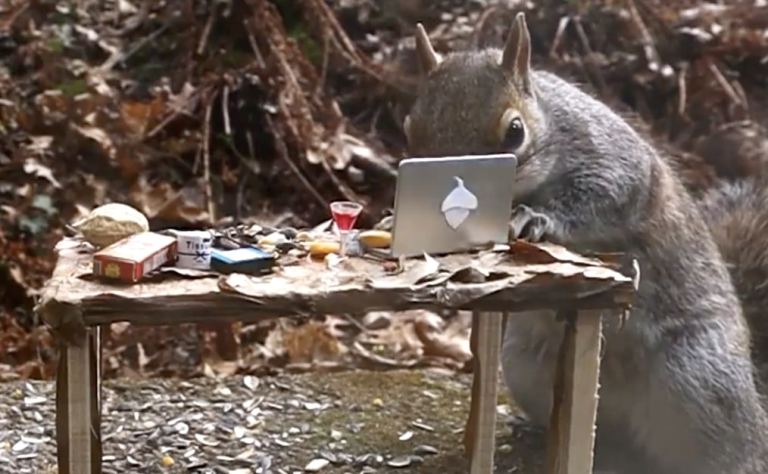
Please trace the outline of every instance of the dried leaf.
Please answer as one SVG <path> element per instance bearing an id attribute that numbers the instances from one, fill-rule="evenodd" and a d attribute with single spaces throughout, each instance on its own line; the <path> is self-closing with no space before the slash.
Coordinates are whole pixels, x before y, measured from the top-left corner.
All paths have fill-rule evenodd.
<path id="1" fill-rule="evenodd" d="M 161 219 L 165 221 L 180 224 L 196 225 L 207 222 L 209 217 L 207 212 L 203 186 L 190 185 L 176 191 L 169 183 L 150 184 L 143 176 L 135 184 L 131 192 L 132 199 L 149 219 Z"/>
<path id="2" fill-rule="evenodd" d="M 165 103 L 159 96 L 148 102 L 134 102 L 128 101 L 121 103 L 120 108 L 121 117 L 129 132 L 138 138 L 142 138 L 155 126 L 162 120 L 166 107 Z"/>
<path id="3" fill-rule="evenodd" d="M 510 244 L 509 251 L 515 259 L 528 264 L 540 264 L 560 262 L 566 262 L 587 265 L 602 265 L 599 260 L 586 257 L 576 254 L 559 245 L 546 243 L 534 244 L 521 240 L 518 240 Z"/>
<path id="4" fill-rule="evenodd" d="M 62 187 L 58 180 L 54 176 L 52 170 L 48 167 L 41 164 L 34 158 L 28 158 L 25 162 L 24 167 L 24 171 L 28 174 L 43 178 L 50 182 L 54 187 L 58 188 Z"/>
<path id="5" fill-rule="evenodd" d="M 346 350 L 339 340 L 329 333 L 328 328 L 322 323 L 312 321 L 308 323 L 297 327 L 289 327 L 283 329 L 282 341 L 287 352 L 291 363 L 332 361 L 338 359 Z"/>
<path id="6" fill-rule="evenodd" d="M 453 337 L 444 334 L 439 328 L 424 319 L 415 321 L 415 332 L 422 343 L 424 354 L 429 356 L 444 357 L 452 359 L 461 362 L 471 361 L 472 355 L 467 334 L 454 334 Z"/>
<path id="7" fill-rule="evenodd" d="M 117 150 L 108 133 L 99 128 L 90 126 L 84 126 L 82 127 L 72 123 L 72 127 L 84 137 L 93 141 L 100 145 L 103 153 L 111 159 L 116 157 Z"/>
<path id="8" fill-rule="evenodd" d="M 379 289 L 390 288 L 408 288 L 437 275 L 438 271 L 440 267 L 440 263 L 431 256 L 424 254 L 424 260 L 411 260 L 407 262 L 405 270 L 400 274 L 372 279 L 370 282 L 371 287 Z"/>
<path id="9" fill-rule="evenodd" d="M 127 0 L 118 0 L 117 4 L 118 6 L 118 11 L 122 14 L 133 14 L 138 12 L 138 8 L 131 3 Z"/>

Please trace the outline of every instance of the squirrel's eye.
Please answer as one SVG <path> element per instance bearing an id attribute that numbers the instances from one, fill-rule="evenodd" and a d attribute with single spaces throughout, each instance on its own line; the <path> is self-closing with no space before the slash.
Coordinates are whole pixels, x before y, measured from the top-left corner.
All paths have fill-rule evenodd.
<path id="1" fill-rule="evenodd" d="M 509 124 L 505 133 L 503 144 L 504 149 L 513 152 L 518 150 L 523 144 L 525 137 L 525 132 L 523 124 L 520 118 L 514 118 Z"/>

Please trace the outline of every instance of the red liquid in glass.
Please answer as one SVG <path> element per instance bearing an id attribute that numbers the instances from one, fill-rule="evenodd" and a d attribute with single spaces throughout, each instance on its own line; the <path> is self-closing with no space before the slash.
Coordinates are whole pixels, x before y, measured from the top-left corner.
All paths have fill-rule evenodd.
<path id="1" fill-rule="evenodd" d="M 342 210 L 340 211 L 332 211 L 333 218 L 339 230 L 346 231 L 352 229 L 356 221 L 360 211 L 350 210 Z"/>

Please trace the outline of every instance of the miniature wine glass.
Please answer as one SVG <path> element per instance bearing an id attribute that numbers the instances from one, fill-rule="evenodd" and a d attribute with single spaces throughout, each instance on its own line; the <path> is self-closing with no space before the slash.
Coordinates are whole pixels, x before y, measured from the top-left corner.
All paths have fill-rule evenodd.
<path id="1" fill-rule="evenodd" d="M 347 240 L 350 232 L 354 226 L 358 217 L 362 211 L 363 207 L 361 204 L 350 201 L 335 201 L 330 204 L 330 210 L 339 234 L 340 244 L 340 255 L 343 256 L 346 254 L 346 249 L 348 244 Z"/>

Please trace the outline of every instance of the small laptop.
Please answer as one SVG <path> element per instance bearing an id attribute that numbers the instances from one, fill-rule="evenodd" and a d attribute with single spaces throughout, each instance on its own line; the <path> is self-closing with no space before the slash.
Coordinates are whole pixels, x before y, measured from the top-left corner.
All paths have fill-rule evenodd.
<path id="1" fill-rule="evenodd" d="M 460 252 L 495 243 L 506 243 L 508 239 L 508 224 L 510 219 L 517 162 L 516 156 L 511 154 L 494 154 L 423 158 L 409 158 L 400 162 L 396 187 L 391 252 L 393 257 Z"/>

